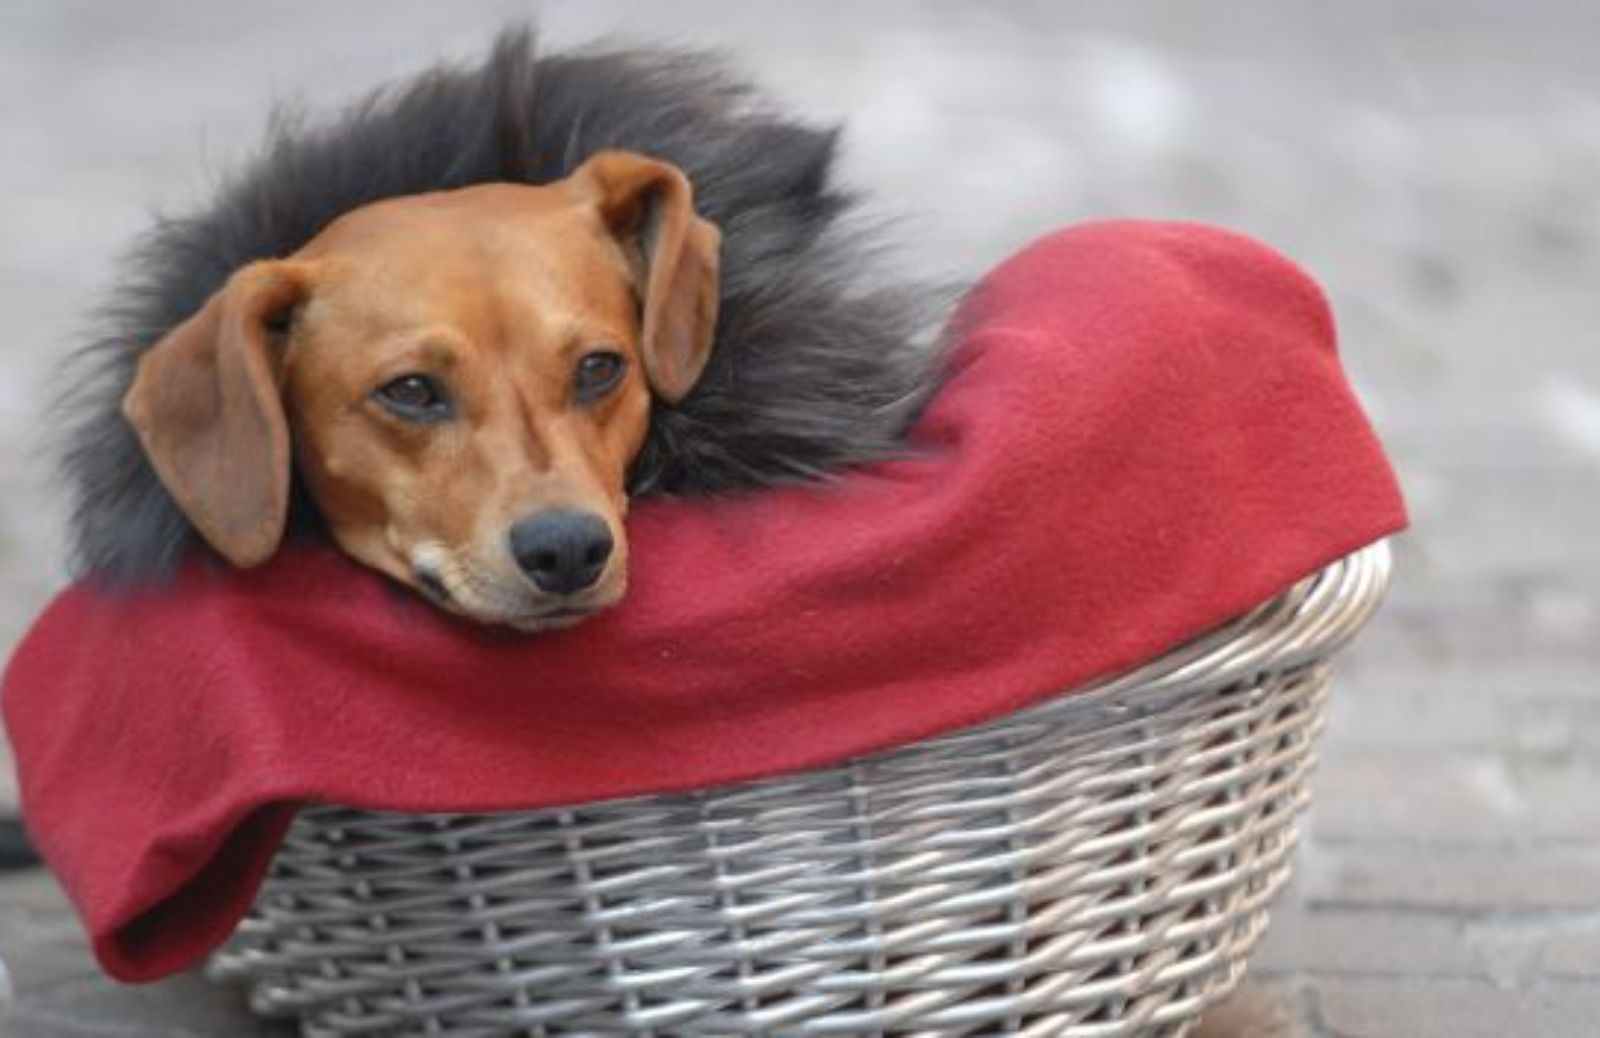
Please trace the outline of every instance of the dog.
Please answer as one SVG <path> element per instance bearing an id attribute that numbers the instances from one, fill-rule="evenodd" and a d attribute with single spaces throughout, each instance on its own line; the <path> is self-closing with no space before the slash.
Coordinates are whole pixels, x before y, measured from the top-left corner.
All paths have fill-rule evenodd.
<path id="1" fill-rule="evenodd" d="M 238 271 L 202 309 L 143 354 L 122 409 L 166 489 L 210 547 L 238 567 L 258 566 L 275 552 L 288 522 L 291 455 L 331 536 L 349 555 L 475 620 L 533 630 L 567 625 L 620 600 L 625 584 L 625 474 L 644 443 L 652 397 L 671 406 L 687 396 L 709 360 L 716 314 L 720 231 L 693 212 L 691 186 L 677 167 L 628 152 L 606 151 L 553 185 L 486 184 L 371 203 L 340 217 L 289 258 L 258 261 Z"/>
<path id="2" fill-rule="evenodd" d="M 871 231 L 849 226 L 857 202 L 832 182 L 838 132 L 785 119 L 712 56 L 654 49 L 538 56 L 528 29 L 506 32 L 479 67 L 434 69 L 319 126 L 281 118 L 265 152 L 197 213 L 160 222 L 133 257 L 134 273 L 111 302 L 106 331 L 68 366 L 63 467 L 73 499 L 74 569 L 119 587 L 163 579 L 196 547 L 240 568 L 264 564 L 287 537 L 326 536 L 346 553 L 446 609 L 476 621 L 534 631 L 569 626 L 624 597 L 628 554 L 624 516 L 632 497 L 730 493 L 814 478 L 903 452 L 907 430 L 939 382 L 938 352 L 924 334 L 944 296 L 883 275 Z"/>

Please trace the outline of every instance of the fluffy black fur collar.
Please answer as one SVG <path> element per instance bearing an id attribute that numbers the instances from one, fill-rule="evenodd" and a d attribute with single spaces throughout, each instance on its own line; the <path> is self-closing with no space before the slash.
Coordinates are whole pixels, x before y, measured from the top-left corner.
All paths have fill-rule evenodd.
<path id="1" fill-rule="evenodd" d="M 917 341 L 928 321 L 928 294 L 913 286 L 863 288 L 873 252 L 860 229 L 843 225 L 855 202 L 830 180 L 838 133 L 774 115 L 745 83 L 704 54 L 643 50 L 536 57 L 530 32 L 505 33 L 480 67 L 435 69 L 316 125 L 280 118 L 263 153 L 196 213 L 160 220 L 132 255 L 127 277 L 108 306 L 104 333 L 75 357 L 67 372 L 62 460 L 73 506 L 72 545 L 75 570 L 121 580 L 166 575 L 197 538 L 160 485 L 118 409 L 140 354 L 197 309 L 241 264 L 293 252 L 339 214 L 381 198 L 495 180 L 542 182 L 562 178 L 597 149 L 623 148 L 658 156 L 683 168 L 695 185 L 697 208 L 723 230 L 721 313 L 712 360 L 697 388 L 677 408 L 658 407 L 632 480 L 635 493 L 705 494 L 755 488 L 805 478 L 892 454 L 933 385 L 933 358 Z M 317 528 L 302 494 L 295 504 L 295 529 Z"/>

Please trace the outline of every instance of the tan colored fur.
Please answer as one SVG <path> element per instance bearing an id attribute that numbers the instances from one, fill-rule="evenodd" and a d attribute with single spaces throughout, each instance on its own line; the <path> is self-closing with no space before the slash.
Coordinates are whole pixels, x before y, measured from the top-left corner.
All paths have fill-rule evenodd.
<path id="1" fill-rule="evenodd" d="M 559 626 L 620 600 L 626 587 L 625 476 L 645 437 L 653 396 L 674 403 L 692 388 L 709 355 L 716 314 L 719 233 L 694 213 L 688 182 L 676 168 L 640 155 L 600 152 L 566 180 L 549 185 L 489 184 L 377 202 L 344 215 L 292 256 L 247 266 L 199 313 L 147 352 L 123 407 L 164 483 L 210 546 L 239 566 L 258 565 L 275 551 L 287 518 L 289 453 L 337 544 L 361 561 L 415 587 L 420 566 L 444 583 L 446 606 L 478 620 L 535 628 Z M 599 581 L 573 596 L 546 595 L 520 572 L 505 542 L 513 522 L 550 509 L 579 509 L 603 517 L 616 545 Z M 447 422 L 411 423 L 383 408 L 372 395 L 385 383 L 415 373 L 447 385 L 454 412 Z M 599 348 L 621 353 L 628 363 L 617 389 L 589 404 L 573 397 L 574 372 L 583 355 Z M 280 335 L 273 332 L 274 317 L 293 310 L 293 320 Z"/>

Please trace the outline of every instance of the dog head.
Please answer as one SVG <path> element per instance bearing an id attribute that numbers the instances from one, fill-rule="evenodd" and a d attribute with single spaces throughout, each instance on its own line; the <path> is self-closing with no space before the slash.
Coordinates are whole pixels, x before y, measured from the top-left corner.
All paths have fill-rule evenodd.
<path id="1" fill-rule="evenodd" d="M 716 317 L 719 231 L 694 213 L 689 181 L 672 165 L 628 153 L 603 151 L 562 181 L 547 185 L 491 184 L 375 202 L 344 215 L 291 257 L 251 263 L 144 355 L 122 406 L 157 474 L 199 534 L 223 557 L 244 568 L 269 559 L 284 535 L 294 465 L 339 547 L 357 559 L 472 619 L 534 629 L 566 626 L 621 599 L 626 586 L 625 477 L 646 436 L 652 397 L 676 403 L 693 387 L 709 357 Z"/>

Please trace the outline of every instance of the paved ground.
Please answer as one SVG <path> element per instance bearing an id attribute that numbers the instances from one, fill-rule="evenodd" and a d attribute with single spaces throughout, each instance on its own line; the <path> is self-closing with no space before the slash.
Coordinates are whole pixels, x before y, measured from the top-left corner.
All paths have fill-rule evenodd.
<path id="1" fill-rule="evenodd" d="M 1398 461 L 1416 513 L 1388 608 L 1353 657 L 1336 705 L 1297 883 L 1281 908 L 1249 990 L 1219 1034 L 1403 1037 L 1600 1035 L 1600 440 L 1600 7 L 1577 0 L 1509 4 L 1483 0 L 1116 4 L 543 4 L 549 34 L 566 41 L 620 26 L 639 35 L 731 44 L 792 102 L 818 115 L 849 115 L 852 176 L 906 213 L 919 262 L 968 274 L 1049 225 L 1109 213 L 1195 217 L 1251 231 L 1293 253 L 1326 282 L 1341 318 L 1347 361 Z M 82 328 L 115 254 L 154 204 L 179 205 L 250 145 L 271 95 L 339 97 L 438 55 L 467 55 L 517 3 L 191 4 L 176 0 L 128 4 L 10 0 L 0 11 L 0 245 L 0 443 L 0 648 L 11 644 L 57 582 L 59 504 L 40 490 L 35 429 L 47 367 Z M 99 980 L 50 880 L 33 875 L 0 880 L 0 951 L 21 994 L 6 1035 L 241 1035 L 253 1032 L 231 1000 L 190 979 L 136 990 Z"/>

